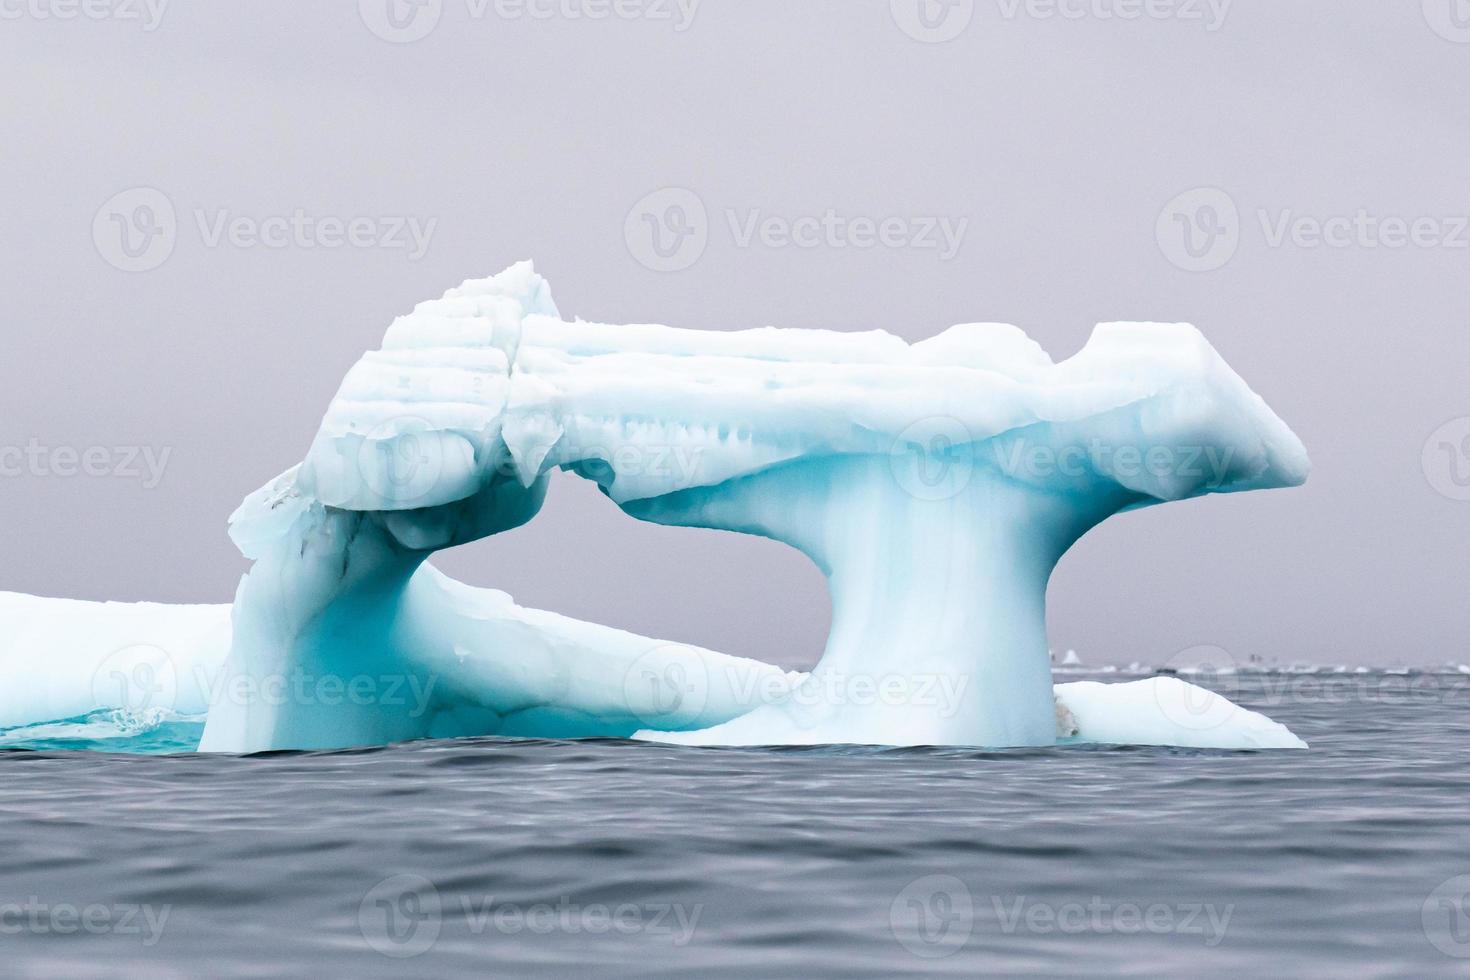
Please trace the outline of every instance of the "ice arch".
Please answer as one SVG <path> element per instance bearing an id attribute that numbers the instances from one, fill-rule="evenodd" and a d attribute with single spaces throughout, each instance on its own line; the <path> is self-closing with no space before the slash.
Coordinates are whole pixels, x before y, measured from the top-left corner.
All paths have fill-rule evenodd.
<path id="1" fill-rule="evenodd" d="M 1055 741 L 1056 721 L 1045 643 L 1044 588 L 1055 562 L 1086 530 L 1119 510 L 1203 494 L 1298 485 L 1309 468 L 1301 443 L 1191 326 L 1105 323 L 1078 354 L 1057 364 L 1014 326 L 970 323 L 911 346 L 891 334 L 772 329 L 719 333 L 646 325 L 617 326 L 561 320 L 544 281 L 525 262 L 495 277 L 466 283 L 393 322 L 382 346 L 350 370 L 303 464 L 248 500 L 232 521 L 232 535 L 256 563 L 237 595 L 230 670 L 256 680 L 302 665 L 329 671 L 347 663 L 432 666 L 491 658 L 512 639 L 484 629 L 461 643 L 451 633 L 479 615 L 470 603 L 449 601 L 456 587 L 422 563 L 433 551 L 512 528 L 536 514 L 551 470 L 560 467 L 596 481 L 617 505 L 641 520 L 758 534 L 798 547 L 829 576 L 835 620 L 826 651 L 807 684 L 828 693 L 812 699 L 773 668 L 697 650 L 662 656 L 647 695 L 606 682 L 590 716 L 625 723 L 647 711 L 627 698 L 660 700 L 658 678 L 700 708 L 651 729 L 685 729 L 683 740 L 720 743 L 837 742 L 1032 745 Z M 204 748 L 260 748 L 286 737 L 326 738 L 344 723 L 294 706 L 252 704 L 211 712 Z M 608 725 L 576 724 L 589 702 L 576 686 L 545 691 L 540 705 L 565 735 L 606 733 Z M 615 665 L 631 669 L 647 651 L 628 649 Z M 350 724 L 381 724 L 384 712 L 371 709 Z M 539 675 L 543 662 L 528 657 L 521 670 Z M 950 692 L 936 704 L 933 685 L 943 681 Z"/>

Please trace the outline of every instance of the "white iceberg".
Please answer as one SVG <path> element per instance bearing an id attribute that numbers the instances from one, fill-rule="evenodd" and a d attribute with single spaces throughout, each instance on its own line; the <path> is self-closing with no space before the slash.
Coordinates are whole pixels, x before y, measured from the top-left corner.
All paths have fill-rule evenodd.
<path id="1" fill-rule="evenodd" d="M 914 345 L 890 334 L 765 328 L 731 333 L 561 320 L 546 282 L 525 262 L 493 278 L 468 282 L 392 323 L 382 345 L 349 371 L 303 462 L 248 498 L 231 519 L 231 535 L 253 564 L 233 602 L 232 637 L 216 687 L 242 695 L 213 699 L 202 748 L 229 751 L 364 744 L 425 735 L 498 733 L 578 736 L 646 730 L 705 744 L 833 742 L 1007 746 L 1053 744 L 1059 727 L 1044 627 L 1045 584 L 1059 557 L 1087 530 L 1117 511 L 1209 493 L 1298 485 L 1309 469 L 1301 443 L 1190 325 L 1102 324 L 1080 352 L 1058 363 L 1011 325 L 966 324 Z M 540 510 L 551 470 L 560 468 L 595 481 L 622 510 L 645 521 L 755 533 L 800 549 L 829 577 L 835 618 L 825 653 L 810 676 L 518 608 L 504 594 L 455 584 L 426 563 L 433 552 L 522 525 Z M 296 677 L 415 680 L 425 706 L 323 703 L 321 698 L 256 696 Z"/>

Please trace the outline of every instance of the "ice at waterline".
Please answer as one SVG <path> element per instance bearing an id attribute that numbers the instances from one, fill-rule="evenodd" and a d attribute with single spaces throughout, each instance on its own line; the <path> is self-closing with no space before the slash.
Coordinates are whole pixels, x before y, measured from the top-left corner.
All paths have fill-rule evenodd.
<path id="1" fill-rule="evenodd" d="M 212 681 L 182 684 L 209 709 L 202 749 L 228 751 L 360 745 L 417 737 L 492 734 L 562 737 L 626 735 L 698 744 L 849 743 L 1008 746 L 1053 744 L 1059 737 L 1225 747 L 1301 747 L 1284 727 L 1169 677 L 1131 684 L 1052 687 L 1044 625 L 1045 583 L 1059 558 L 1084 532 L 1117 511 L 1204 494 L 1299 485 L 1309 469 L 1302 444 L 1189 325 L 1101 324 L 1081 352 L 1057 364 L 1014 326 L 965 324 L 912 346 L 889 334 L 763 328 L 735 333 L 562 321 L 545 282 L 526 262 L 489 279 L 468 282 L 393 322 L 382 345 L 349 371 L 304 461 L 247 498 L 231 519 L 231 535 L 253 564 L 229 610 L 230 640 L 175 656 Z M 835 619 L 825 652 L 811 675 L 520 608 L 502 593 L 457 584 L 426 563 L 433 552 L 514 528 L 535 517 L 556 468 L 593 480 L 629 515 L 649 522 L 751 533 L 798 547 L 829 579 Z M 293 695 L 289 678 L 412 678 L 420 699 Z M 111 636 L 115 607 L 96 607 L 93 658 L 126 643 L 147 644 L 146 628 Z M 11 638 L 10 660 L 46 641 L 32 629 L 28 647 Z M 184 611 L 150 607 L 162 622 Z M 96 697 L 84 684 L 68 704 Z"/>

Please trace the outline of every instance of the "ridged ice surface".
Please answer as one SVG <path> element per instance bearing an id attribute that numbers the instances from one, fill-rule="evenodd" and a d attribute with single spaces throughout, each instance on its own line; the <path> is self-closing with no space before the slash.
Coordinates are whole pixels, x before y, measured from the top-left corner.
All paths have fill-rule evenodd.
<path id="1" fill-rule="evenodd" d="M 359 509 L 407 509 L 447 503 L 476 493 L 505 445 L 527 486 L 548 467 L 581 465 L 621 503 L 719 483 L 812 455 L 885 453 L 942 438 L 958 445 L 978 445 L 1029 430 L 1029 448 L 1080 456 L 1072 487 L 1108 480 L 1144 497 L 1170 501 L 1197 493 L 1294 485 L 1307 475 L 1306 453 L 1294 435 L 1224 362 L 1195 328 L 1186 324 L 1101 323 L 1082 350 L 1058 364 L 1016 327 L 1003 324 L 962 324 L 914 345 L 881 330 L 863 333 L 765 328 L 735 332 L 562 321 L 545 282 L 524 262 L 495 277 L 466 283 L 393 322 L 381 350 L 367 354 L 350 372 L 329 409 L 303 471 L 308 486 L 322 502 Z M 1217 450 L 1217 467 L 1118 466 L 1117 457 L 1156 448 Z M 981 459 L 1013 479 L 1054 487 L 1059 475 L 1013 464 L 994 451 Z M 1085 452 L 1099 441 L 1107 453 Z"/>

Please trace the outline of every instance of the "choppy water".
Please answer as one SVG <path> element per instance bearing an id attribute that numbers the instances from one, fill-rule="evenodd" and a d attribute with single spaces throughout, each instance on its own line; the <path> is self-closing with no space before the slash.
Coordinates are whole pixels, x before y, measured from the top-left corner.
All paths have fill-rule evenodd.
<path id="1" fill-rule="evenodd" d="M 183 748 L 198 740 L 198 722 L 94 718 L 3 736 L 1 757 L 0 944 L 6 976 L 889 976 L 945 974 L 1436 977 L 1470 975 L 1470 872 L 1470 676 L 1244 675 L 1225 693 L 1286 723 L 1313 744 L 1309 752 L 1258 753 L 1086 747 L 1010 751 L 853 749 L 717 750 L 605 741 L 568 743 L 490 739 L 418 743 L 369 751 L 248 757 L 117 754 Z"/>

